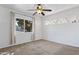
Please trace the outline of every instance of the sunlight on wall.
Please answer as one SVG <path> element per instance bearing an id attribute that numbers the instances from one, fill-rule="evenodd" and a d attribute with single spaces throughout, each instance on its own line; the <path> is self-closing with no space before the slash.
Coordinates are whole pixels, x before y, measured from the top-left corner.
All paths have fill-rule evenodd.
<path id="1" fill-rule="evenodd" d="M 44 25 L 50 25 L 59 24 L 63 24 L 67 23 L 65 24 L 70 23 L 79 23 L 79 17 L 77 16 L 70 16 L 70 18 L 64 17 L 66 18 L 58 18 L 50 20 L 48 20 L 44 21 Z"/>

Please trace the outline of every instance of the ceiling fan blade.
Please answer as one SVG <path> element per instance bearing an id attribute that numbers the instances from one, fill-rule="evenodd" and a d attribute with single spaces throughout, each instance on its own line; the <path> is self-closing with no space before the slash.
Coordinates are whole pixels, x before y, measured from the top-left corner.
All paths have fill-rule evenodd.
<path id="1" fill-rule="evenodd" d="M 46 15 L 42 12 L 40 13 L 44 16 Z"/>
<path id="2" fill-rule="evenodd" d="M 37 4 L 39 6 L 42 4 Z"/>
<path id="3" fill-rule="evenodd" d="M 43 9 L 43 11 L 53 11 L 50 9 Z"/>
<path id="4" fill-rule="evenodd" d="M 37 13 L 36 11 L 34 14 L 33 12 L 33 16 Z"/>

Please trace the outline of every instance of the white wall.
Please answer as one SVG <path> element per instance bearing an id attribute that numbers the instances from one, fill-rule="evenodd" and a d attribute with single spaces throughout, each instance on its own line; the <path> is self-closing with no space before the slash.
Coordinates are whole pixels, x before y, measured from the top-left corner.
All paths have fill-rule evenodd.
<path id="1" fill-rule="evenodd" d="M 10 33 L 10 13 L 9 9 L 5 8 L 0 6 L 0 48 L 3 47 L 5 47 L 9 45 L 10 43 L 10 38 L 11 40 L 10 36 L 11 38 Z"/>
<path id="2" fill-rule="evenodd" d="M 35 33 L 35 40 L 43 39 L 42 38 L 42 18 L 40 16 L 36 15 L 35 18 L 35 25 L 34 29 Z"/>
<path id="3" fill-rule="evenodd" d="M 31 33 L 27 32 L 26 33 L 24 32 L 18 32 L 17 30 L 16 35 L 16 44 L 20 44 L 32 41 L 32 33 L 30 32 Z"/>
<path id="4" fill-rule="evenodd" d="M 2 48 L 7 47 L 12 45 L 11 42 L 11 29 L 12 31 L 11 26 L 12 28 L 11 22 L 12 24 L 11 20 L 11 16 L 10 11 L 12 10 L 13 11 L 17 11 L 15 10 L 10 9 L 6 7 L 2 7 L 2 5 L 0 5 L 0 48 Z M 19 33 L 15 34 L 17 35 L 16 39 L 17 39 L 15 44 L 13 44 L 14 46 L 17 42 L 17 44 L 20 43 L 18 44 L 25 42 L 31 41 L 31 37 L 32 38 L 30 34 L 33 34 L 31 33 Z M 27 19 L 29 17 L 24 17 Z M 19 11 L 19 13 L 20 13 L 20 12 Z M 20 36 L 20 34 L 21 34 L 21 35 Z M 22 35 L 23 34 L 25 35 Z M 19 40 L 19 38 L 20 38 L 20 39 Z M 25 39 L 24 40 L 24 38 L 25 38 Z"/>
<path id="5" fill-rule="evenodd" d="M 49 16 L 47 16 L 41 20 L 43 20 L 43 28 L 42 26 L 43 30 L 43 39 L 45 39 L 51 41 L 60 43 L 69 45 L 79 47 L 79 22 L 78 20 L 78 23 L 70 23 L 69 21 L 74 20 L 72 19 L 76 19 L 79 20 L 79 12 L 79 7 L 75 7 L 77 8 L 74 8 L 60 12 Z M 54 20 L 57 20 L 58 21 L 62 19 L 64 19 L 68 21 L 68 22 L 69 23 L 56 24 L 54 24 L 50 23 Z M 48 21 L 50 22 L 47 26 L 45 22 Z"/>

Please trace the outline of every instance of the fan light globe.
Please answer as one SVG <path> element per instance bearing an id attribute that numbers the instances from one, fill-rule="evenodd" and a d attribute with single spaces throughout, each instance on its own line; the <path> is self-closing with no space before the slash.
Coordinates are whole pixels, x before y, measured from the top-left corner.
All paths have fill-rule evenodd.
<path id="1" fill-rule="evenodd" d="M 41 14 L 42 11 L 41 10 L 37 10 L 37 13 Z"/>

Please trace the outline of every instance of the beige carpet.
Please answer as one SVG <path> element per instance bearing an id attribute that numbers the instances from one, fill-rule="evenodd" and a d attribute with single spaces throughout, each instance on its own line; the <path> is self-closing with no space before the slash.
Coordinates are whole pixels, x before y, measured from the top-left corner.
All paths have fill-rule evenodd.
<path id="1" fill-rule="evenodd" d="M 18 55 L 78 55 L 79 53 L 79 48 L 69 46 L 56 43 L 45 40 L 41 40 L 43 39 L 39 40 L 27 43 L 22 44 L 15 46 L 6 48 L 0 49 L 0 54 L 6 55 L 7 54 L 13 55 L 11 54 Z"/>

